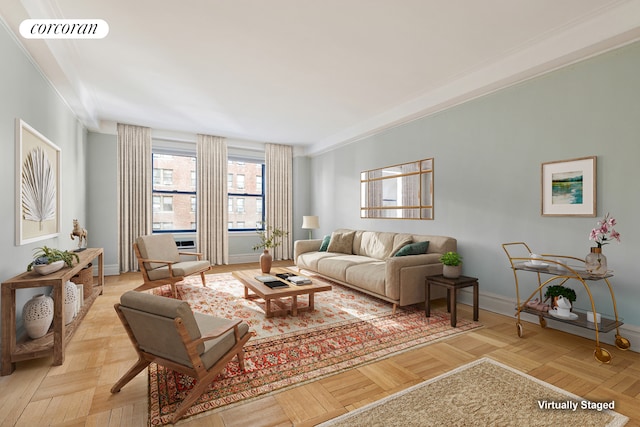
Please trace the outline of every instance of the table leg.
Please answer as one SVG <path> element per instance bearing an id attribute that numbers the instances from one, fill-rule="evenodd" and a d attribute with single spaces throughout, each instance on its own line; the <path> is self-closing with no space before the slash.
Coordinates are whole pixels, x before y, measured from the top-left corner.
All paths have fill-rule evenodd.
<path id="1" fill-rule="evenodd" d="M 104 294 L 103 293 L 104 285 L 104 252 L 101 252 L 98 257 L 98 280 L 99 284 L 101 287 L 100 295 Z"/>
<path id="2" fill-rule="evenodd" d="M 15 301 L 16 293 L 15 289 L 11 289 L 7 286 L 3 286 L 1 293 L 2 317 L 2 353 L 1 370 L 0 375 L 4 376 L 9 375 L 15 370 L 15 363 L 11 363 L 11 356 L 15 349 L 16 343 L 16 331 L 15 333 L 16 318 Z"/>
<path id="3" fill-rule="evenodd" d="M 310 292 L 309 294 L 308 301 L 309 307 L 309 311 L 314 311 L 314 292 Z"/>
<path id="4" fill-rule="evenodd" d="M 244 288 L 244 297 L 245 299 L 249 299 L 249 289 L 246 285 Z"/>
<path id="5" fill-rule="evenodd" d="M 54 310 L 53 325 L 54 332 L 53 353 L 53 364 L 58 366 L 64 364 L 65 352 L 65 323 L 64 314 L 63 293 L 62 291 L 64 284 L 61 282 L 55 284 L 53 287 Z"/>
<path id="6" fill-rule="evenodd" d="M 452 327 L 456 327 L 457 321 L 457 313 L 456 296 L 457 290 L 454 288 L 450 288 L 448 291 L 447 295 L 451 302 L 450 310 L 451 314 L 451 325 Z"/>
<path id="7" fill-rule="evenodd" d="M 478 321 L 479 317 L 479 289 L 478 282 L 476 281 L 473 286 L 473 293 L 474 291 L 473 300 L 474 307 L 473 310 L 473 319 L 474 321 Z"/>
<path id="8" fill-rule="evenodd" d="M 426 317 L 430 317 L 430 283 L 427 278 L 425 281 L 425 315 Z"/>
<path id="9" fill-rule="evenodd" d="M 298 314 L 297 300 L 297 296 L 293 294 L 292 299 L 292 305 L 291 309 L 292 311 L 292 316 L 296 317 Z"/>
<path id="10" fill-rule="evenodd" d="M 265 303 L 266 317 L 269 318 L 273 316 L 273 314 L 271 310 L 271 299 L 267 298 L 265 298 Z"/>

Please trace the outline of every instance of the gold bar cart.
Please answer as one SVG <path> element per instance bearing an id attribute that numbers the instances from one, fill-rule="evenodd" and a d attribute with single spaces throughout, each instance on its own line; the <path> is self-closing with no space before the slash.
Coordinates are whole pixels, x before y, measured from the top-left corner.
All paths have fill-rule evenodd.
<path id="1" fill-rule="evenodd" d="M 519 337 L 523 337 L 523 328 L 520 316 L 523 311 L 538 316 L 541 327 L 546 327 L 546 317 L 555 320 L 594 330 L 596 344 L 594 352 L 595 359 L 602 363 L 610 363 L 612 356 L 607 350 L 600 347 L 599 333 L 616 329 L 615 342 L 616 347 L 621 350 L 628 350 L 631 345 L 629 340 L 620 335 L 619 328 L 623 323 L 618 316 L 614 291 L 608 279 L 614 275 L 609 272 L 603 276 L 590 274 L 585 269 L 585 260 L 571 256 L 548 254 L 542 254 L 541 264 L 533 265 L 529 256 L 532 252 L 527 244 L 523 242 L 502 243 L 503 249 L 507 255 L 514 275 L 516 291 L 516 300 L 517 332 Z M 602 316 L 601 322 L 588 322 L 586 313 L 578 312 L 576 320 L 562 319 L 552 316 L 548 313 L 528 306 L 527 303 L 537 294 L 542 302 L 542 289 L 551 284 L 563 285 L 570 280 L 575 280 L 583 285 L 588 295 L 594 320 L 596 319 L 596 306 L 588 282 L 604 282 L 608 287 L 613 305 L 614 319 L 608 319 Z M 521 271 L 537 274 L 537 288 L 521 303 L 518 274 Z"/>

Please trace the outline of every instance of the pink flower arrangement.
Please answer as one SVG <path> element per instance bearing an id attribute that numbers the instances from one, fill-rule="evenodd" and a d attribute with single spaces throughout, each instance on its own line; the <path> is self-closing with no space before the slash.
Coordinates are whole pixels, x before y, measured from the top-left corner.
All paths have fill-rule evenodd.
<path id="1" fill-rule="evenodd" d="M 616 224 L 616 220 L 608 214 L 602 220 L 597 221 L 597 227 L 590 232 L 589 239 L 595 241 L 599 248 L 613 240 L 620 242 L 620 234 L 613 228 Z"/>

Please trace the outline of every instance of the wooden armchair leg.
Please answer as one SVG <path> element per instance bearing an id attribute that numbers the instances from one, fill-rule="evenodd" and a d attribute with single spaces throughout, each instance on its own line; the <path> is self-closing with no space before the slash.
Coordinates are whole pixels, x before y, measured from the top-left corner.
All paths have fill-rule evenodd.
<path id="1" fill-rule="evenodd" d="M 238 361 L 240 369 L 243 371 L 245 370 L 244 361 L 244 349 L 241 348 L 239 352 L 237 354 Z"/>
<path id="2" fill-rule="evenodd" d="M 119 392 L 124 385 L 125 385 L 135 377 L 151 363 L 143 358 L 139 358 L 135 365 L 130 368 L 111 389 L 111 393 L 115 393 Z"/>
<path id="3" fill-rule="evenodd" d="M 206 283 L 205 274 L 206 273 L 202 272 L 200 274 L 202 282 L 203 287 L 206 287 Z"/>
<path id="4" fill-rule="evenodd" d="M 180 419 L 197 400 L 212 383 L 209 381 L 198 380 L 198 381 L 194 387 L 180 404 L 176 408 L 176 410 L 172 416 L 171 419 L 174 424 Z"/>

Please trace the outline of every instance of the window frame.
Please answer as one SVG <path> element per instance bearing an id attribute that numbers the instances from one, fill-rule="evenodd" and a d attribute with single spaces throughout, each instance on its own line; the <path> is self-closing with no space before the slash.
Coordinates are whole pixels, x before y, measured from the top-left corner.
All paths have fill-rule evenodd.
<path id="1" fill-rule="evenodd" d="M 261 183 L 261 193 L 254 193 L 234 191 L 228 188 L 227 196 L 229 200 L 236 197 L 240 197 L 245 198 L 244 207 L 246 213 L 247 200 L 248 198 L 259 199 L 261 200 L 261 211 L 256 213 L 260 215 L 260 226 L 256 230 L 264 230 L 265 218 L 265 201 L 266 197 L 265 192 L 265 173 L 266 167 L 264 159 L 258 159 L 239 156 L 228 155 L 228 162 L 235 162 L 245 164 L 255 164 L 260 165 L 262 178 Z M 228 232 L 233 233 L 253 231 L 255 232 L 256 228 L 237 227 L 235 228 L 228 228 Z"/>
<path id="2" fill-rule="evenodd" d="M 198 201 L 197 190 L 197 154 L 195 151 L 187 150 L 175 150 L 163 147 L 152 147 L 151 159 L 152 169 L 152 186 L 151 190 L 152 204 L 153 208 L 153 197 L 157 195 L 163 196 L 189 195 L 196 198 L 194 217 L 195 221 L 189 221 L 189 223 L 195 223 L 195 227 L 182 229 L 181 228 L 163 229 L 152 229 L 152 233 L 156 234 L 177 233 L 196 233 L 198 220 L 197 215 L 197 205 Z M 195 163 L 195 176 L 196 184 L 193 191 L 175 190 L 162 190 L 155 188 L 156 184 L 153 179 L 153 166 L 156 155 L 161 156 L 177 156 L 191 158 L 191 161 Z M 152 223 L 154 223 L 153 218 L 154 213 L 152 208 Z M 160 186 L 166 185 L 162 183 L 157 184 Z M 173 212 L 175 213 L 175 208 Z"/>

